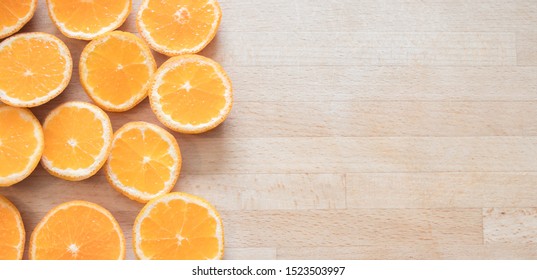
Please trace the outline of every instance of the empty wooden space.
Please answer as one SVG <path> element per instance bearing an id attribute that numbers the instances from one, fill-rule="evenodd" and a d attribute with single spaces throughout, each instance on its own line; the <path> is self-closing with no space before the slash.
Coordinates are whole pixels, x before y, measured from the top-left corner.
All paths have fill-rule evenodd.
<path id="1" fill-rule="evenodd" d="M 216 39 L 201 53 L 222 63 L 233 81 L 236 101 L 231 116 L 224 125 L 204 135 L 188 136 L 175 133 L 182 150 L 184 165 L 175 190 L 199 195 L 211 201 L 222 214 L 226 233 L 225 259 L 537 259 L 537 31 L 537 3 L 533 0 L 424 1 L 372 0 L 220 0 L 223 11 L 222 25 Z M 131 229 L 136 215 L 143 205 L 129 200 L 109 187 L 102 171 L 84 182 L 73 183 L 54 178 L 39 167 L 28 179 L 17 185 L 0 191 L 20 208 L 29 235 L 46 212 L 59 203 L 79 199 L 96 202 L 109 209 L 120 222 L 128 242 L 128 258 L 133 258 Z M 39 1 L 38 12 L 22 32 L 41 31 L 52 33 L 64 40 L 71 50 L 76 67 L 85 42 L 64 37 L 49 20 L 44 1 Z M 76 68 L 70 85 L 62 95 L 45 105 L 32 110 L 42 122 L 52 108 L 68 100 L 91 101 L 82 90 Z M 146 100 L 128 113 L 109 113 L 115 129 L 130 121 L 143 120 L 158 124 Z M 133 0 L 133 13 L 120 29 L 136 32 L 134 14 L 142 1 Z M 159 65 L 167 59 L 155 54 Z"/>

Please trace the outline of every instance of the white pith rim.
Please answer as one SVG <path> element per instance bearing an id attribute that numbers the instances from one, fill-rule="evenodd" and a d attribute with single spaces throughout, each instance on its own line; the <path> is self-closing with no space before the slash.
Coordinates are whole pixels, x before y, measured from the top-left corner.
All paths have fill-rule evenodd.
<path id="1" fill-rule="evenodd" d="M 70 201 L 72 202 L 67 202 L 60 205 L 51 210 L 39 223 L 34 230 L 31 236 L 31 246 L 29 250 L 30 259 L 36 259 L 37 247 L 35 246 L 37 237 L 50 218 L 60 211 L 67 210 L 72 207 L 86 207 L 99 212 L 108 218 L 109 218 L 113 225 L 114 230 L 117 234 L 120 241 L 120 254 L 116 260 L 123 260 L 125 256 L 125 242 L 124 238 L 123 233 L 117 221 L 109 211 L 99 205 L 90 202 L 82 201 Z M 68 247 L 65 247 L 66 251 L 68 250 Z"/>
<path id="2" fill-rule="evenodd" d="M 188 53 L 196 53 L 198 52 L 209 43 L 207 40 L 201 42 L 197 45 L 189 49 L 173 50 L 168 49 L 157 42 L 155 40 L 151 35 L 151 34 L 148 30 L 146 25 L 142 18 L 143 12 L 148 9 L 149 3 L 150 0 L 144 0 L 141 5 L 137 15 L 137 22 L 140 28 L 139 29 L 140 35 L 156 50 L 160 52 L 169 53 L 174 55 L 178 55 Z M 218 19 L 221 17 L 221 11 L 218 3 L 214 0 L 207 0 L 207 5 L 213 6 L 217 20 Z M 219 20 L 212 22 L 211 29 L 209 34 L 216 34 L 217 29 L 219 25 Z M 208 39 L 211 40 L 213 36 L 209 36 Z"/>
<path id="3" fill-rule="evenodd" d="M 63 169 L 55 167 L 53 162 L 43 155 L 42 162 L 45 167 L 53 172 L 66 177 L 75 178 L 81 178 L 90 176 L 96 172 L 100 168 L 101 168 L 105 161 L 112 141 L 112 127 L 109 119 L 106 113 L 96 106 L 88 103 L 82 102 L 74 101 L 72 102 L 68 102 L 59 106 L 48 115 L 43 125 L 43 130 L 45 130 L 47 126 L 60 112 L 63 108 L 70 107 L 74 107 L 88 110 L 94 114 L 96 119 L 100 121 L 103 128 L 103 133 L 102 137 L 104 144 L 98 155 L 94 158 L 94 162 L 88 167 L 79 169 L 70 169 L 72 168 Z"/>
<path id="4" fill-rule="evenodd" d="M 37 144 L 36 148 L 32 154 L 23 170 L 14 174 L 11 174 L 5 177 L 0 177 L 0 185 L 15 183 L 20 181 L 27 177 L 33 170 L 39 161 L 43 152 L 44 144 L 43 131 L 39 122 L 35 117 L 29 110 L 25 109 L 12 107 L 0 104 L 0 112 L 10 110 L 16 110 L 18 113 L 20 118 L 27 122 L 31 123 L 33 127 L 34 136 L 37 140 Z"/>
<path id="5" fill-rule="evenodd" d="M 11 34 L 21 29 L 26 23 L 30 21 L 34 14 L 36 9 L 37 0 L 31 0 L 30 3 L 30 9 L 28 13 L 22 18 L 19 19 L 15 25 L 11 26 L 6 26 L 1 29 L 0 30 L 0 38 L 8 34 Z"/>
<path id="6" fill-rule="evenodd" d="M 195 204 L 207 209 L 209 214 L 216 222 L 216 227 L 215 236 L 218 240 L 219 246 L 219 251 L 221 252 L 224 246 L 223 233 L 223 228 L 221 220 L 218 216 L 214 207 L 206 201 L 198 197 L 191 195 L 175 192 L 176 193 L 171 193 L 151 201 L 143 208 L 135 220 L 134 229 L 134 237 L 133 235 L 135 250 L 138 257 L 143 260 L 149 260 L 153 256 L 146 256 L 141 249 L 142 238 L 140 233 L 141 231 L 141 225 L 155 207 L 160 204 L 167 204 L 173 200 L 182 200 L 189 204 Z M 219 258 L 221 254 L 218 254 L 215 259 Z"/>
<path id="7" fill-rule="evenodd" d="M 95 102 L 103 107 L 121 111 L 131 108 L 141 101 L 147 95 L 147 91 L 150 85 L 150 79 L 144 85 L 140 92 L 133 96 L 126 102 L 122 104 L 114 104 L 94 94 L 94 88 L 87 82 L 89 78 L 89 73 L 86 62 L 90 54 L 94 51 L 96 47 L 106 43 L 111 37 L 131 43 L 135 43 L 139 49 L 140 53 L 146 58 L 143 64 L 147 66 L 150 78 L 151 78 L 156 70 L 156 63 L 154 60 L 150 50 L 141 39 L 135 36 L 130 36 L 119 31 L 115 31 L 97 38 L 89 43 L 84 49 L 82 53 L 79 66 L 80 68 L 81 79 L 88 93 Z"/>
<path id="8" fill-rule="evenodd" d="M 14 248 L 18 250 L 18 259 L 22 259 L 22 257 L 24 250 L 25 235 L 25 231 L 22 219 L 18 210 L 8 199 L 0 195 L 0 208 L 6 208 L 8 209 L 15 214 L 19 231 L 19 242 Z"/>
<path id="9" fill-rule="evenodd" d="M 59 95 L 67 86 L 70 80 L 73 64 L 69 50 L 65 44 L 59 39 L 53 35 L 37 32 L 33 33 L 25 33 L 7 38 L 0 45 L 0 53 L 7 47 L 14 43 L 17 40 L 37 40 L 51 42 L 57 46 L 59 54 L 65 61 L 65 65 L 63 75 L 63 79 L 59 85 L 54 89 L 50 90 L 48 94 L 30 101 L 25 101 L 12 97 L 4 90 L 0 88 L 0 99 L 6 103 L 11 104 L 17 104 L 18 106 L 29 107 L 37 106 L 43 104 Z"/>
<path id="10" fill-rule="evenodd" d="M 68 29 L 65 24 L 60 22 L 56 15 L 55 10 L 54 0 L 47 0 L 47 2 L 49 13 L 55 23 L 63 34 L 68 35 L 68 37 L 84 39 L 85 40 L 91 40 L 105 33 L 113 30 L 121 26 L 126 19 L 130 11 L 131 4 L 131 0 L 126 1 L 123 9 L 121 13 L 117 16 L 118 20 L 114 21 L 107 26 L 101 28 L 98 32 L 94 33 L 90 33 L 79 31 L 73 31 Z"/>
<path id="11" fill-rule="evenodd" d="M 133 186 L 129 186 L 122 183 L 112 169 L 109 161 L 106 167 L 106 171 L 110 179 L 117 188 L 131 196 L 147 201 L 167 193 L 172 189 L 179 175 L 179 170 L 181 166 L 181 156 L 179 148 L 178 150 L 178 145 L 174 137 L 165 130 L 155 125 L 143 122 L 133 122 L 125 125 L 117 131 L 112 144 L 112 150 L 113 150 L 118 139 L 122 138 L 123 134 L 132 130 L 140 130 L 143 136 L 147 128 L 160 136 L 162 140 L 166 142 L 168 146 L 168 152 L 172 158 L 174 163 L 170 169 L 170 177 L 164 184 L 163 188 L 158 193 L 151 193 L 140 191 Z M 114 157 L 112 151 L 110 154 L 110 160 Z"/>
<path id="12" fill-rule="evenodd" d="M 153 79 L 154 81 L 149 91 L 150 102 L 157 116 L 164 124 L 169 125 L 171 129 L 183 132 L 194 132 L 202 130 L 207 130 L 217 126 L 224 121 L 224 118 L 231 109 L 232 103 L 232 86 L 230 81 L 223 73 L 223 69 L 215 62 L 207 58 L 200 59 L 200 56 L 195 56 L 179 57 L 181 56 L 172 58 L 163 64 L 156 73 Z M 173 119 L 171 115 L 165 113 L 161 103 L 161 97 L 159 90 L 164 82 L 163 77 L 169 72 L 183 65 L 183 64 L 194 63 L 210 66 L 221 80 L 225 88 L 224 96 L 226 103 L 220 111 L 218 115 L 206 123 L 195 125 L 188 123 L 182 123 Z"/>

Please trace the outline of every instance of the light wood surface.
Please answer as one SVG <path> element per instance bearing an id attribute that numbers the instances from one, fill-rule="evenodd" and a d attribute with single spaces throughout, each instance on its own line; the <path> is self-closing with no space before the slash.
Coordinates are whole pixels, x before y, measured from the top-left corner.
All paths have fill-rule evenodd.
<path id="1" fill-rule="evenodd" d="M 212 202 L 223 215 L 226 234 L 225 259 L 537 259 L 537 31 L 537 3 L 533 0 L 426 1 L 328 0 L 221 0 L 223 19 L 219 34 L 203 53 L 222 63 L 234 83 L 236 102 L 231 116 L 224 125 L 204 135 L 190 136 L 175 134 L 182 149 L 184 164 L 176 190 L 203 196 Z M 121 224 L 128 241 L 127 258 L 134 258 L 131 246 L 131 227 L 141 204 L 131 201 L 110 188 L 102 172 L 83 182 L 73 183 L 54 178 L 38 167 L 31 177 L 16 186 L 0 190 L 20 208 L 29 235 L 48 209 L 65 201 L 83 199 L 101 204 L 113 213 Z M 44 1 L 40 0 L 36 15 L 22 32 L 41 31 L 55 34 L 67 43 L 77 66 L 80 53 L 86 42 L 66 38 L 50 23 Z M 68 100 L 90 101 L 81 87 L 76 70 L 70 85 L 64 93 L 49 103 L 33 110 L 41 121 L 52 108 Z M 130 112 L 110 114 L 115 130 L 128 121 L 143 120 L 159 124 L 146 100 Z M 120 29 L 136 32 L 134 15 Z M 155 55 L 160 65 L 167 57 Z M 133 14 L 141 1 L 134 0 Z"/>

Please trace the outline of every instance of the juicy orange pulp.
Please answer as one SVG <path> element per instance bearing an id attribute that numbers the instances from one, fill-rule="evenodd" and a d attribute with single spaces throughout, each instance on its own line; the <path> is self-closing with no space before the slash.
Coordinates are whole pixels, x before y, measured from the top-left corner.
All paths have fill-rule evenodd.
<path id="1" fill-rule="evenodd" d="M 36 8 L 37 0 L 2 0 L 0 3 L 0 39 L 4 38 L 18 31 L 30 20 L 34 13 Z"/>
<path id="2" fill-rule="evenodd" d="M 0 47 L 0 97 L 4 102 L 13 105 L 21 105 L 25 107 L 33 107 L 44 103 L 61 93 L 71 78 L 72 64 L 69 52 L 64 43 L 54 36 L 42 33 L 24 33 L 9 38 L 4 41 Z M 1 94 L 2 90 L 5 94 Z"/>
<path id="3" fill-rule="evenodd" d="M 38 121 L 29 110 L 21 108 L 15 108 L 0 104 L 0 186 L 9 186 L 23 179 L 31 173 L 37 165 L 43 151 L 43 133 Z"/>
<path id="4" fill-rule="evenodd" d="M 220 219 L 214 208 L 203 200 L 191 195 L 179 193 L 171 193 L 151 201 L 142 211 L 135 223 L 135 246 L 138 257 L 153 259 L 221 259 L 223 252 L 223 230 Z"/>
<path id="5" fill-rule="evenodd" d="M 83 68 L 81 65 L 81 76 L 83 84 L 91 97 L 103 108 L 114 111 L 120 111 L 119 109 L 129 109 L 138 103 L 146 96 L 150 78 L 156 69 L 156 64 L 149 49 L 141 39 L 132 34 L 118 31 L 114 31 L 96 39 L 90 43 L 92 50 L 84 51 Z"/>
<path id="6" fill-rule="evenodd" d="M 24 228 L 20 214 L 16 207 L 8 200 L 4 197 L 0 195 L 0 260 L 17 260 L 22 258 L 24 246 L 25 236 Z"/>
<path id="7" fill-rule="evenodd" d="M 223 94 L 226 90 L 221 81 L 221 78 L 214 73 L 214 69 L 210 65 L 199 63 L 186 63 L 169 71 L 163 78 L 164 84 L 159 89 L 161 103 L 164 111 L 171 113 L 172 118 L 176 120 L 180 120 L 181 123 L 197 125 L 209 122 L 216 116 L 218 116 L 221 110 L 226 105 L 226 100 Z"/>
<path id="8" fill-rule="evenodd" d="M 114 29 L 120 26 L 129 14 L 131 4 L 131 0 L 47 0 L 50 15 L 53 21 L 66 36 L 76 38 L 88 40 L 106 32 Z"/>
<path id="9" fill-rule="evenodd" d="M 138 16 L 138 25 L 141 30 L 142 36 L 158 51 L 170 55 L 175 55 L 189 53 L 196 53 L 200 51 L 212 40 L 216 33 L 221 17 L 221 11 L 218 2 L 214 0 L 173 0 L 167 1 L 145 0 Z"/>
<path id="10" fill-rule="evenodd" d="M 73 107 L 61 107 L 55 116 L 44 126 L 45 140 L 46 144 L 44 154 L 48 161 L 53 162 L 55 168 L 64 169 L 82 169 L 87 168 L 93 164 L 95 160 L 95 156 L 99 154 L 103 146 L 105 146 L 105 139 L 103 139 L 104 129 L 102 123 L 92 112 L 85 108 Z"/>
<path id="11" fill-rule="evenodd" d="M 38 139 L 35 138 L 34 126 L 31 120 L 26 120 L 22 118 L 19 112 L 15 110 L 6 110 L 2 108 L 8 108 L 0 104 L 0 172 L 0 177 L 5 177 L 11 174 L 19 172 L 25 169 L 28 163 L 28 160 L 32 155 L 39 144 Z"/>
<path id="12" fill-rule="evenodd" d="M 119 130 L 113 144 L 107 167 L 107 172 L 113 186 L 119 185 L 119 189 L 127 195 L 132 198 L 142 202 L 146 202 L 157 194 L 162 194 L 170 191 L 173 187 L 179 175 L 179 171 L 181 167 L 181 157 L 178 145 L 173 136 L 163 129 L 154 125 L 139 122 L 128 124 Z"/>
<path id="13" fill-rule="evenodd" d="M 108 259 L 124 259 L 124 238 L 117 222 L 111 214 L 105 209 L 95 204 L 82 201 L 73 201 L 61 205 L 52 210 L 47 215 L 36 228 L 31 236 L 30 255 L 30 259 L 51 259 L 66 260 L 89 259 L 93 260 Z"/>

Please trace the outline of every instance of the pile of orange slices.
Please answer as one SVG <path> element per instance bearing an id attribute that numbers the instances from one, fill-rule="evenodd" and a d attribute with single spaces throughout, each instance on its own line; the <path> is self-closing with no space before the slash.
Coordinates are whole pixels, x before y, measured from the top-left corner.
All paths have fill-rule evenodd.
<path id="1" fill-rule="evenodd" d="M 70 38 L 89 41 L 80 55 L 78 66 L 81 86 L 94 103 L 74 101 L 61 104 L 50 111 L 41 125 L 30 109 L 47 103 L 65 91 L 71 79 L 74 64 L 71 52 L 61 39 L 53 35 L 40 32 L 14 34 L 21 30 L 32 18 L 39 3 L 35 0 L 5 0 L 0 5 L 0 149 L 0 187 L 9 187 L 20 183 L 31 174 L 39 163 L 53 176 L 73 182 L 89 179 L 103 168 L 110 185 L 128 198 L 146 204 L 133 222 L 133 253 L 140 259 L 222 259 L 224 249 L 224 229 L 219 213 L 210 203 L 201 198 L 181 192 L 171 192 L 177 184 L 183 160 L 176 136 L 160 126 L 140 120 L 129 122 L 115 132 L 107 112 L 125 112 L 137 106 L 148 96 L 150 107 L 162 125 L 173 131 L 188 134 L 199 134 L 213 129 L 226 120 L 232 108 L 233 98 L 231 81 L 221 65 L 209 58 L 197 54 L 213 40 L 221 23 L 222 11 L 217 0 L 143 0 L 136 14 L 136 24 L 140 37 L 128 32 L 116 31 L 127 19 L 132 9 L 132 0 L 46 0 L 49 17 L 62 34 Z M 90 202 L 77 200 L 63 203 L 50 210 L 35 228 L 29 240 L 28 259 L 124 259 L 126 254 L 125 236 L 115 217 L 102 206 Z M 0 259 L 22 259 L 26 237 L 23 222 L 18 209 L 6 198 L 0 195 Z M 158 68 L 151 50 L 171 57 Z"/>

